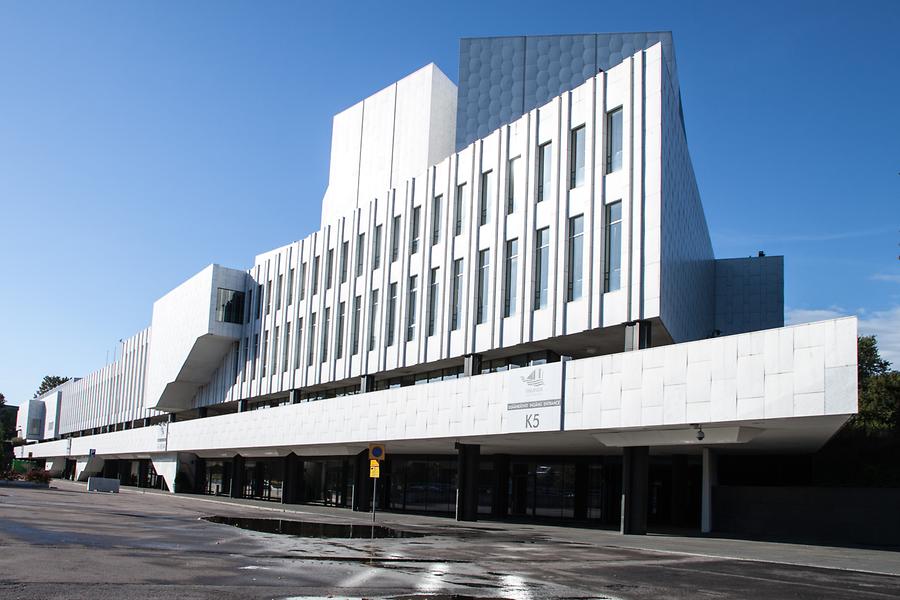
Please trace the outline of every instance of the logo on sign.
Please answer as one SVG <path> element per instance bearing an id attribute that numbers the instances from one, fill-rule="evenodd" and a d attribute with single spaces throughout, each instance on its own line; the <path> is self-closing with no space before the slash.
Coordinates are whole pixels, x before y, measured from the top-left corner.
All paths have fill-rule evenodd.
<path id="1" fill-rule="evenodd" d="M 537 395 L 543 393 L 545 384 L 542 369 L 534 369 L 526 376 L 520 376 L 520 380 L 524 386 L 524 391 L 526 395 Z"/>

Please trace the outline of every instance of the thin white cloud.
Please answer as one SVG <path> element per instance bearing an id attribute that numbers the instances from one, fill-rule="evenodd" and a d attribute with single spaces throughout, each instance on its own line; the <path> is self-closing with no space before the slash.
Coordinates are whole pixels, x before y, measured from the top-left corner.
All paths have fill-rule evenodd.
<path id="1" fill-rule="evenodd" d="M 896 231 L 895 226 L 863 230 L 832 232 L 784 233 L 746 233 L 723 231 L 713 234 L 713 238 L 717 241 L 746 244 L 785 243 L 824 242 L 869 237 L 889 233 Z"/>
<path id="2" fill-rule="evenodd" d="M 900 304 L 889 309 L 878 311 L 868 311 L 861 309 L 854 311 L 847 311 L 835 306 L 821 309 L 805 309 L 787 308 L 785 318 L 786 324 L 795 324 L 834 318 L 851 314 L 857 314 L 860 335 L 875 335 L 881 356 L 892 363 L 893 367 L 900 369 Z"/>
<path id="3" fill-rule="evenodd" d="M 871 279 L 877 281 L 891 282 L 896 283 L 900 283 L 900 274 L 891 274 L 877 273 L 873 275 L 872 274 Z"/>

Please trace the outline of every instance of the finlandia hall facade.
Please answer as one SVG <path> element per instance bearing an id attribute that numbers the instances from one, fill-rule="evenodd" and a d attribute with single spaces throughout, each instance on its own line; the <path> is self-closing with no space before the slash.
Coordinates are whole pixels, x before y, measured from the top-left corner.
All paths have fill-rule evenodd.
<path id="1" fill-rule="evenodd" d="M 371 442 L 386 445 L 377 498 L 380 509 L 495 519 L 570 521 L 640 533 L 659 525 L 711 530 L 731 511 L 723 480 L 731 457 L 815 452 L 857 411 L 856 320 L 850 317 L 784 328 L 782 257 L 715 258 L 688 149 L 671 34 L 662 32 L 463 39 L 458 87 L 432 63 L 334 116 L 329 185 L 323 199 L 321 228 L 296 242 L 259 254 L 248 270 L 211 265 L 155 302 L 149 327 L 121 343 L 115 362 L 22 405 L 19 428 L 31 443 L 16 450 L 21 456 L 42 459 L 55 475 L 83 480 L 93 475 L 116 477 L 125 485 L 367 510 L 372 502 L 367 449 Z"/>

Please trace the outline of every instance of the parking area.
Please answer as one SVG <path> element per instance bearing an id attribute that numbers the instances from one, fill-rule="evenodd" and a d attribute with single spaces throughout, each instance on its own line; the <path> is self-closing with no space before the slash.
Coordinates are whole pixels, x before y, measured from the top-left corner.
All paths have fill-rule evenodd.
<path id="1" fill-rule="evenodd" d="M 296 506 L 285 512 L 280 505 L 124 490 L 119 494 L 86 493 L 83 485 L 56 481 L 51 490 L 0 489 L 0 544 L 3 554 L 0 586 L 2 598 L 39 599 L 66 598 L 292 599 L 320 597 L 377 598 L 397 597 L 448 598 L 697 598 L 896 598 L 900 583 L 900 553 L 888 550 L 832 547 L 673 536 L 622 536 L 608 531 L 492 522 L 458 523 L 448 519 L 395 514 L 378 514 L 378 524 L 412 537 L 371 537 L 368 529 L 328 528 L 320 524 L 369 525 L 371 516 L 339 509 Z M 277 523 L 245 519 L 284 519 L 304 522 L 285 535 Z M 219 524 L 202 519 L 211 516 L 224 517 Z"/>

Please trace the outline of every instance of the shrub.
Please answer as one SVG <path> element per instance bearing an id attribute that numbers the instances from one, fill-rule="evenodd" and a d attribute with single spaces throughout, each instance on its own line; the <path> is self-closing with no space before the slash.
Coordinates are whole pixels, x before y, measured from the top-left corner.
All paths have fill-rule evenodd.
<path id="1" fill-rule="evenodd" d="M 4 480 L 13 481 L 21 479 L 21 474 L 11 469 L 0 472 L 0 480 Z"/>
<path id="2" fill-rule="evenodd" d="M 24 474 L 24 480 L 29 482 L 38 483 L 48 483 L 52 480 L 49 471 L 42 469 L 33 469 Z"/>

